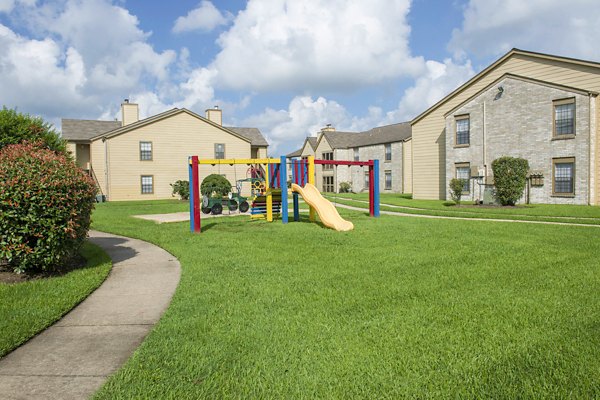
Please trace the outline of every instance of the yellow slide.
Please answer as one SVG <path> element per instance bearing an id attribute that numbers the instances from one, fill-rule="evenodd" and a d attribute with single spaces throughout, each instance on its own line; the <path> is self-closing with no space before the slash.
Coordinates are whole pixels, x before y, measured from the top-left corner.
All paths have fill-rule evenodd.
<path id="1" fill-rule="evenodd" d="M 314 185 L 307 183 L 304 188 L 296 184 L 292 184 L 292 191 L 299 193 L 308 204 L 316 210 L 321 220 L 324 225 L 337 231 L 348 231 L 353 230 L 354 227 L 352 222 L 344 220 L 339 214 L 337 210 L 333 204 L 322 196 L 318 189 Z"/>

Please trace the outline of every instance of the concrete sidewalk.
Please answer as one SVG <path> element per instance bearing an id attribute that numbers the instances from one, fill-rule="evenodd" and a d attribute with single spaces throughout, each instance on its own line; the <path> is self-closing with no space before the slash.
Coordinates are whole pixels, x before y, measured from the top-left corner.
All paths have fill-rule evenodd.
<path id="1" fill-rule="evenodd" d="M 92 231 L 90 235 L 91 241 L 104 249 L 113 261 L 113 268 L 105 282 L 84 301 L 51 327 L 0 360 L 0 399 L 87 399 L 129 358 L 158 320 L 169 304 L 180 279 L 180 266 L 175 257 L 158 247 L 143 241 Z"/>

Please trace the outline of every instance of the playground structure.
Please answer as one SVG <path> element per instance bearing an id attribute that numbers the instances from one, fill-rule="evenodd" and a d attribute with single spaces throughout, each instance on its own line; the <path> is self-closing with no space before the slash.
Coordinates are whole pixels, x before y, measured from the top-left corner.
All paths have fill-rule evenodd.
<path id="1" fill-rule="evenodd" d="M 379 217 L 379 160 L 356 161 L 320 160 L 310 156 L 305 160 L 289 160 L 284 156 L 277 158 L 247 159 L 199 159 L 197 155 L 188 158 L 189 170 L 190 231 L 194 232 L 201 232 L 201 211 L 199 165 L 228 165 L 245 164 L 250 167 L 251 177 L 240 181 L 251 180 L 253 197 L 251 212 L 251 218 L 263 218 L 272 223 L 275 215 L 280 215 L 283 224 L 288 224 L 288 197 L 287 166 L 291 166 L 292 178 L 291 193 L 293 197 L 293 215 L 294 221 L 299 221 L 299 194 L 309 206 L 309 220 L 314 221 L 316 212 L 324 225 L 336 230 L 344 231 L 353 229 L 353 224 L 342 219 L 336 209 L 328 200 L 323 197 L 315 186 L 315 165 L 352 166 L 358 166 L 369 167 L 369 214 L 374 217 Z M 266 165 L 266 170 L 261 168 Z"/>

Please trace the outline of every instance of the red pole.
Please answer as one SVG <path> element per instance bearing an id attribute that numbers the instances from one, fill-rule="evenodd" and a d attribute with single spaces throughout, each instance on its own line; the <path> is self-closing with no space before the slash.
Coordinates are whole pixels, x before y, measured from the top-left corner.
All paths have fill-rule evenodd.
<path id="1" fill-rule="evenodd" d="M 194 232 L 201 232 L 200 199 L 199 193 L 200 189 L 199 185 L 198 162 L 198 156 L 192 156 L 192 162 L 193 184 L 193 196 L 194 228 Z"/>
<path id="2" fill-rule="evenodd" d="M 374 216 L 374 171 L 373 164 L 371 161 L 369 164 L 369 210 L 370 216 Z"/>
<path id="3" fill-rule="evenodd" d="M 301 186 L 304 187 L 305 183 L 305 178 L 306 164 L 306 160 L 301 160 L 301 174 L 300 172 L 301 178 Z"/>

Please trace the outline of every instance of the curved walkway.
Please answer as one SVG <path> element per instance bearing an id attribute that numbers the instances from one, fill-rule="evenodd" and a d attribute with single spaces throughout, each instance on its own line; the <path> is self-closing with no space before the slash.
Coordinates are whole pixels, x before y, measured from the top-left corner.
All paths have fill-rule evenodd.
<path id="1" fill-rule="evenodd" d="M 104 249 L 113 261 L 113 267 L 106 281 L 85 300 L 52 326 L 0 360 L 0 398 L 7 399 L 87 399 L 127 360 L 153 327 L 169 304 L 180 279 L 180 264 L 171 254 L 156 246 L 143 241 L 94 231 L 90 231 L 90 240 Z"/>

